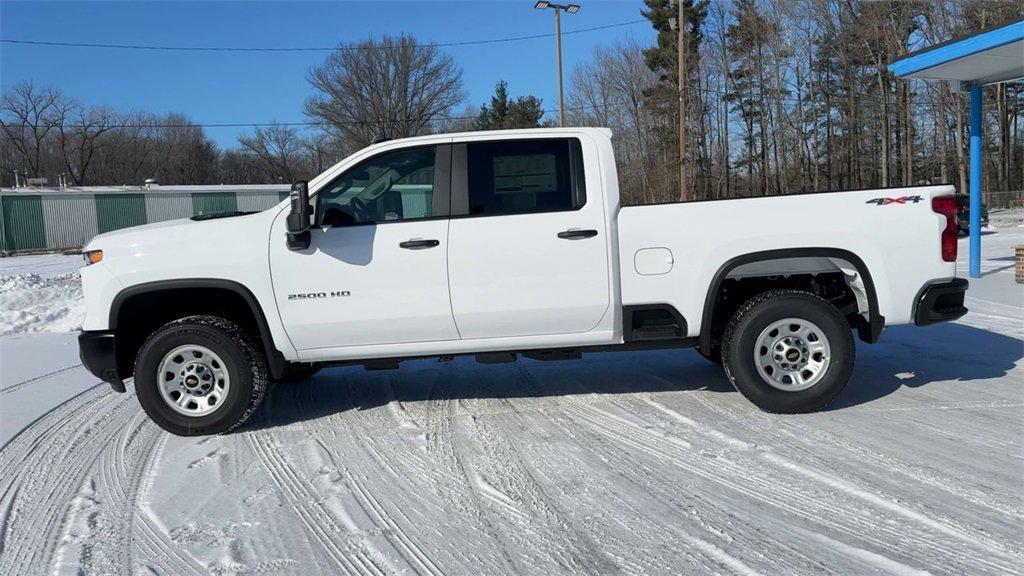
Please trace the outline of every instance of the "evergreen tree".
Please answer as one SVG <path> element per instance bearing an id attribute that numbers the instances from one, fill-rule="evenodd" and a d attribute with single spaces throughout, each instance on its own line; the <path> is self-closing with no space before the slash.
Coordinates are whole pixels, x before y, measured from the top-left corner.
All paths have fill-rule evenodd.
<path id="1" fill-rule="evenodd" d="M 542 100 L 532 95 L 522 96 L 513 99 L 509 98 L 506 81 L 502 80 L 497 84 L 490 106 L 486 105 L 482 106 L 474 127 L 477 130 L 488 130 L 530 128 L 540 127 L 549 124 L 541 122 L 544 112 L 542 106 Z"/>

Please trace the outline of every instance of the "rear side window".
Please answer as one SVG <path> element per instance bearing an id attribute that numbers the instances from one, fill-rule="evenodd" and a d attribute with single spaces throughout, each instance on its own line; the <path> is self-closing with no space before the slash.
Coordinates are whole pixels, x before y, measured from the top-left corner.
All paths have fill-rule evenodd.
<path id="1" fill-rule="evenodd" d="M 532 140 L 506 141 L 467 144 L 467 166 L 469 215 L 502 215 L 575 210 L 585 203 L 579 140 L 574 139 Z"/>

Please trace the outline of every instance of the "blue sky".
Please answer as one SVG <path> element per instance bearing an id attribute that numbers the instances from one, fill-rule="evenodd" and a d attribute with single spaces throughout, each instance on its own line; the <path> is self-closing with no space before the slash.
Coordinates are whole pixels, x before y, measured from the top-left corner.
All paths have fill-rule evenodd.
<path id="1" fill-rule="evenodd" d="M 423 42 L 455 42 L 553 32 L 553 12 L 533 10 L 533 0 L 498 2 L 481 0 L 473 2 L 46 2 L 0 2 L 0 38 L 9 39 L 101 43 L 192 46 L 255 46 L 264 47 L 331 46 L 376 35 L 406 33 Z M 327 52 L 169 52 L 18 45 L 0 43 L 0 83 L 4 89 L 26 80 L 55 87 L 87 104 L 108 105 L 118 109 L 184 113 L 198 123 L 303 122 L 302 104 L 312 91 L 305 78 L 308 70 L 322 61 Z M 512 95 L 531 93 L 543 98 L 545 109 L 557 108 L 553 37 L 498 44 L 443 48 L 462 69 L 468 103 L 485 103 L 499 79 L 508 81 Z M 588 60 L 594 47 L 628 37 L 653 44 L 654 31 L 646 23 L 566 36 L 562 40 L 567 81 L 574 64 Z M 641 19 L 642 2 L 582 1 L 579 13 L 562 17 L 563 32 Z M 243 128 L 209 128 L 206 133 L 222 147 L 232 147 Z"/>

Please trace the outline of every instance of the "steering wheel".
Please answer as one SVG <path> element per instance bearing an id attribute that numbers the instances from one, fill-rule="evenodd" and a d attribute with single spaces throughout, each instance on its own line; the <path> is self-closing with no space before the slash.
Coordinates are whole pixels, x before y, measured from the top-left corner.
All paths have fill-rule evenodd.
<path id="1" fill-rule="evenodd" d="M 368 210 L 368 203 L 362 200 L 357 196 L 351 199 L 349 206 L 351 213 L 356 216 L 356 221 L 363 221 L 367 219 L 365 217 Z"/>

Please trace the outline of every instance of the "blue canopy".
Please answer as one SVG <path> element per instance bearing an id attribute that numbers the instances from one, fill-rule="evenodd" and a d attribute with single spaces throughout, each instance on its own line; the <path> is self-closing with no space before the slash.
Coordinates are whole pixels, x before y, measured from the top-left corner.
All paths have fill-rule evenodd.
<path id="1" fill-rule="evenodd" d="M 982 85 L 1024 79 L 1024 20 L 981 32 L 971 36 L 942 43 L 911 53 L 890 64 L 888 68 L 896 77 L 926 79 L 950 80 Z"/>

